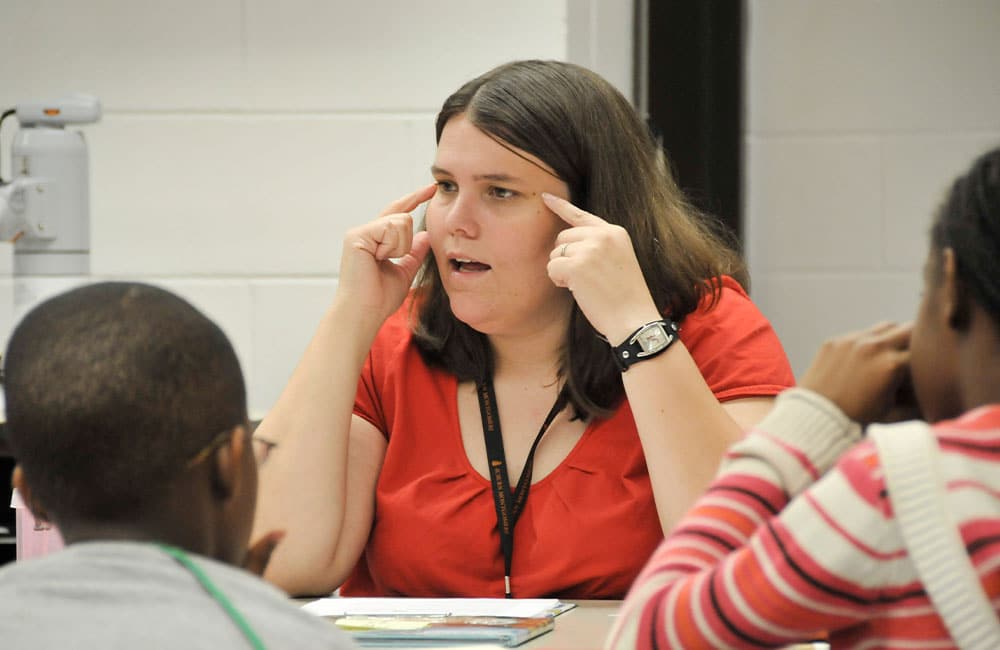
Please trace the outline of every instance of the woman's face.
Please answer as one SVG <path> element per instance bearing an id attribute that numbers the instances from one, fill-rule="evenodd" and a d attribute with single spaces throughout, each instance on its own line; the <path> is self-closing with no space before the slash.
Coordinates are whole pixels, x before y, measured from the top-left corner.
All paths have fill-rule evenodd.
<path id="1" fill-rule="evenodd" d="M 950 250 L 943 252 L 931 249 L 924 267 L 924 287 L 910 342 L 910 372 L 914 390 L 922 415 L 930 422 L 955 417 L 964 411 L 959 389 L 958 372 L 959 352 L 956 345 L 956 333 L 950 322 L 951 298 L 950 294 L 954 279 L 954 259 Z"/>
<path id="2" fill-rule="evenodd" d="M 426 225 L 440 275 L 455 317 L 487 335 L 528 333 L 567 318 L 573 301 L 568 290 L 557 288 L 547 276 L 547 264 L 557 234 L 568 225 L 544 206 L 541 197 L 542 191 L 568 199 L 568 188 L 542 161 L 523 151 L 493 139 L 468 121 L 462 114 L 451 119 L 443 129 L 432 171 L 439 188 L 427 206 Z"/>

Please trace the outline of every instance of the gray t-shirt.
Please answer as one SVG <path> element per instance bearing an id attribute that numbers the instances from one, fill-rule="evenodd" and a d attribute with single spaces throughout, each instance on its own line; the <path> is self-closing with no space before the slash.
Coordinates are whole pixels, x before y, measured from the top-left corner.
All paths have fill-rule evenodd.
<path id="1" fill-rule="evenodd" d="M 35 650 L 78 648 L 123 649 L 170 648 L 201 649 L 251 648 L 250 642 L 216 600 L 212 598 L 191 573 L 155 545 L 129 542 L 89 542 L 76 544 L 51 555 L 12 564 L 0 569 L 0 647 Z M 301 611 L 283 592 L 247 572 L 196 554 L 190 557 L 230 601 L 267 648 L 352 648 L 354 643 L 332 623 Z"/>

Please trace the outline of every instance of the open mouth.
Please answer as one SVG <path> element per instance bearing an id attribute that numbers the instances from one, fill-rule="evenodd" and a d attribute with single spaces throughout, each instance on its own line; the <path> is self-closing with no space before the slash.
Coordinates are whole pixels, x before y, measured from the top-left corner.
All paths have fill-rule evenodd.
<path id="1" fill-rule="evenodd" d="M 457 272 L 462 273 L 482 272 L 492 269 L 489 265 L 469 259 L 457 258 L 448 260 L 452 269 Z"/>

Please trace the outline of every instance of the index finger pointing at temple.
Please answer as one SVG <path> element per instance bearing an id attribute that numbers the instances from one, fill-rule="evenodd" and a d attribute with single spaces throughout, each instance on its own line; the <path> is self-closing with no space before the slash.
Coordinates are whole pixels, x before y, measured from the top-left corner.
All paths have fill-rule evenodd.
<path id="1" fill-rule="evenodd" d="M 541 195 L 544 202 L 551 210 L 565 221 L 572 226 L 587 226 L 602 225 L 606 223 L 604 220 L 597 216 L 583 210 L 566 200 L 544 191 Z"/>
<path id="2" fill-rule="evenodd" d="M 379 216 L 385 216 L 390 214 L 410 212 L 423 203 L 431 198 L 436 190 L 436 183 L 431 184 L 413 192 L 398 199 L 387 205 L 385 209 L 381 212 Z"/>

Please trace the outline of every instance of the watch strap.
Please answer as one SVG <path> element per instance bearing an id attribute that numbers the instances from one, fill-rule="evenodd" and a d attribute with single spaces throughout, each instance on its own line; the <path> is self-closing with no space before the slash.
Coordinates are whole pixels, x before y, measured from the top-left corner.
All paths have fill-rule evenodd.
<path id="1" fill-rule="evenodd" d="M 675 322 L 669 319 L 659 319 L 645 324 L 634 331 L 619 346 L 613 346 L 614 357 L 619 369 L 623 372 L 627 371 L 632 365 L 641 361 L 655 357 L 663 352 L 678 338 L 679 328 Z M 643 341 L 647 342 L 647 346 L 643 346 Z"/>

